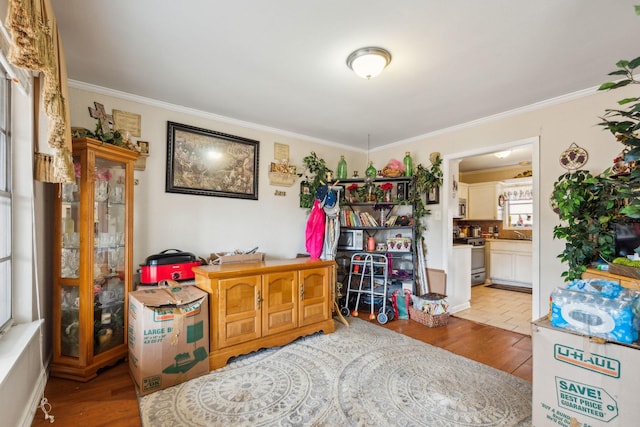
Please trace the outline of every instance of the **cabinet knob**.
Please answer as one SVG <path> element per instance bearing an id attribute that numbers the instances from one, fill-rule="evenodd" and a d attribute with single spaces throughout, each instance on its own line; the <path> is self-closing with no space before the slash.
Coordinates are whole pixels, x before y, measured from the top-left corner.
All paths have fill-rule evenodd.
<path id="1" fill-rule="evenodd" d="M 257 301 L 256 299 L 257 304 L 257 308 L 260 309 L 262 300 L 261 295 L 259 290 L 257 293 Z"/>

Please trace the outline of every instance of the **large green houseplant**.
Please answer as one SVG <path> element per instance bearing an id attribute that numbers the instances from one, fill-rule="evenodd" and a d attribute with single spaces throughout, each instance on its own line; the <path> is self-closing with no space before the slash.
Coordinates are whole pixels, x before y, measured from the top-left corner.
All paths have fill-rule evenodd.
<path id="1" fill-rule="evenodd" d="M 605 110 L 605 114 L 601 117 L 602 121 L 599 125 L 612 133 L 617 141 L 623 144 L 622 151 L 625 163 L 629 166 L 629 173 L 616 176 L 613 184 L 617 187 L 617 199 L 629 201 L 621 209 L 621 214 L 629 217 L 640 218 L 640 168 L 637 168 L 635 162 L 640 161 L 640 137 L 638 133 L 640 129 L 640 97 L 628 97 L 617 102 L 623 108 L 609 109 Z M 618 69 L 610 73 L 611 76 L 624 76 L 620 80 L 613 82 L 608 82 L 601 85 L 599 90 L 612 90 L 640 83 L 634 76 L 634 70 L 640 66 L 640 56 L 631 61 L 621 60 L 616 64 Z"/>
<path id="2" fill-rule="evenodd" d="M 553 234 L 554 238 L 566 240 L 565 249 L 558 257 L 568 265 L 569 269 L 561 274 L 566 280 L 579 279 L 589 263 L 601 256 L 609 261 L 614 254 L 614 237 L 610 222 L 619 215 L 619 207 L 615 197 L 615 189 L 607 174 L 593 175 L 589 172 L 584 170 L 578 170 L 574 172 L 563 174 L 554 184 L 551 200 L 554 211 L 558 214 L 561 224 L 554 227 Z"/>
<path id="3" fill-rule="evenodd" d="M 551 199 L 552 206 L 559 217 L 561 224 L 554 227 L 554 238 L 566 240 L 564 251 L 557 256 L 568 265 L 569 270 L 561 274 L 567 281 L 580 278 L 588 264 L 598 259 L 610 261 L 615 257 L 615 238 L 611 222 L 617 220 L 640 217 L 640 168 L 635 164 L 640 158 L 640 97 L 630 97 L 618 101 L 621 108 L 606 109 L 599 125 L 613 134 L 616 141 L 623 144 L 620 162 L 624 164 L 624 173 L 618 173 L 609 167 L 598 176 L 582 169 L 564 174 L 555 182 Z M 634 77 L 634 70 L 640 66 L 640 57 L 631 61 L 621 60 L 616 64 L 618 69 L 608 74 L 612 76 L 624 76 L 619 81 L 603 83 L 598 90 L 611 90 L 639 83 Z"/>

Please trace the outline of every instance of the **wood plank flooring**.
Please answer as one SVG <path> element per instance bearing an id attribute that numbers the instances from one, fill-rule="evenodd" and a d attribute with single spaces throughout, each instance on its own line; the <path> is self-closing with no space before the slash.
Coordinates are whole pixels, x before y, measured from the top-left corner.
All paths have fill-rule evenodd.
<path id="1" fill-rule="evenodd" d="M 136 393 L 128 371 L 128 364 L 124 362 L 102 370 L 94 380 L 84 383 L 55 378 L 50 378 L 46 386 L 45 395 L 51 405 L 50 414 L 55 416 L 55 426 L 128 427 L 141 427 Z M 494 367 L 530 381 L 532 380 L 532 349 L 530 336 L 451 316 L 446 326 L 435 328 L 429 328 L 412 320 L 395 320 L 387 323 L 384 327 L 463 356 Z M 49 421 L 45 419 L 42 411 L 38 408 L 32 426 L 41 426 L 50 425 Z"/>

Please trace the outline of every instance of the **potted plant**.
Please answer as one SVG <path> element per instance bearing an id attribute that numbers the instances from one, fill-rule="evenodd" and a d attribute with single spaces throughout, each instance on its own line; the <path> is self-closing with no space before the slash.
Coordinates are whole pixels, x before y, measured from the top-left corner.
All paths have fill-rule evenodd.
<path id="1" fill-rule="evenodd" d="M 439 153 L 434 153 L 430 158 L 432 165 L 428 168 L 420 164 L 416 165 L 412 177 L 413 194 L 405 201 L 409 204 L 413 204 L 414 208 L 414 213 L 416 233 L 416 241 L 420 243 L 425 227 L 420 219 L 426 215 L 430 215 L 431 211 L 426 208 L 424 197 L 433 186 L 438 187 L 442 185 L 443 175 L 441 168 L 442 160 Z"/>
<path id="2" fill-rule="evenodd" d="M 617 174 L 613 182 L 618 190 L 617 198 L 629 201 L 621 210 L 621 214 L 634 218 L 640 218 L 640 169 L 635 165 L 640 158 L 640 137 L 637 133 L 640 129 L 640 97 L 628 97 L 617 102 L 626 108 L 606 109 L 599 125 L 612 133 L 617 141 L 623 144 L 621 156 L 627 166 L 625 173 Z M 600 86 L 598 90 L 611 90 L 636 84 L 640 84 L 634 77 L 634 70 L 640 66 L 640 56 L 630 61 L 624 60 L 619 61 L 616 65 L 618 69 L 610 73 L 611 76 L 625 76 L 621 80 L 614 82 L 606 82 Z"/>
<path id="3" fill-rule="evenodd" d="M 391 202 L 392 200 L 392 191 L 393 187 L 394 187 L 392 183 L 387 182 L 381 185 L 380 188 L 382 190 L 383 194 L 383 201 L 387 202 Z"/>
<path id="4" fill-rule="evenodd" d="M 579 279 L 589 263 L 600 257 L 609 260 L 615 255 L 614 234 L 609 222 L 619 216 L 620 207 L 615 197 L 616 190 L 607 173 L 593 176 L 590 172 L 583 170 L 578 170 L 574 172 L 563 174 L 554 184 L 551 200 L 552 207 L 559 217 L 561 224 L 554 227 L 553 234 L 554 238 L 566 240 L 565 250 L 557 256 L 570 268 L 562 274 L 566 281 Z"/>
<path id="5" fill-rule="evenodd" d="M 300 207 L 311 209 L 313 205 L 318 188 L 322 185 L 325 185 L 327 180 L 327 173 L 332 174 L 332 170 L 327 167 L 324 159 L 318 158 L 315 152 L 311 152 L 310 155 L 303 158 L 303 162 L 306 166 L 306 170 L 298 176 L 304 177 L 301 183 L 300 200 Z"/>
<path id="6" fill-rule="evenodd" d="M 626 217 L 640 218 L 640 168 L 636 168 L 636 161 L 640 159 L 640 140 L 638 133 L 640 126 L 640 97 L 632 97 L 621 100 L 617 103 L 627 109 L 606 109 L 599 125 L 612 133 L 617 141 L 623 144 L 622 154 L 614 160 L 613 168 L 608 168 L 599 175 L 594 175 L 584 170 L 578 170 L 561 175 L 555 183 L 551 197 L 552 207 L 559 217 L 561 224 L 554 227 L 554 238 L 566 240 L 564 251 L 557 256 L 568 265 L 569 269 L 561 274 L 567 281 L 579 279 L 590 263 L 600 258 L 610 262 L 615 256 L 615 238 L 611 223 L 614 219 Z M 640 64 L 640 57 L 631 61 L 621 60 L 616 64 L 618 69 L 610 73 L 611 76 L 625 76 L 620 81 L 603 83 L 598 90 L 610 90 L 640 83 L 634 77 L 634 71 Z"/>

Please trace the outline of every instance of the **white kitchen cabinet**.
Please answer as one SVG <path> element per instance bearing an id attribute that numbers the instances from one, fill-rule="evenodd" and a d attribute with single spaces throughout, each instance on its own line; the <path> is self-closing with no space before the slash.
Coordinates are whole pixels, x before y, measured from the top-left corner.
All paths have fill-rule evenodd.
<path id="1" fill-rule="evenodd" d="M 492 283 L 497 284 L 501 284 L 532 287 L 532 250 L 530 241 L 508 240 L 495 240 L 490 243 L 490 278 Z"/>
<path id="2" fill-rule="evenodd" d="M 501 187 L 499 182 L 484 182 L 486 183 L 468 184 L 467 211 L 467 219 L 474 220 L 502 220 L 501 209 L 498 204 L 498 199 Z"/>
<path id="3" fill-rule="evenodd" d="M 471 307 L 470 303 L 471 297 L 471 253 L 472 245 L 453 245 L 452 250 L 452 256 L 449 260 L 449 268 L 447 274 L 447 291 L 449 306 L 449 312 L 454 313 Z"/>
<path id="4" fill-rule="evenodd" d="M 459 182 L 458 185 L 458 195 L 459 199 L 462 199 L 467 200 L 468 198 L 468 192 L 469 186 L 467 183 Z"/>

